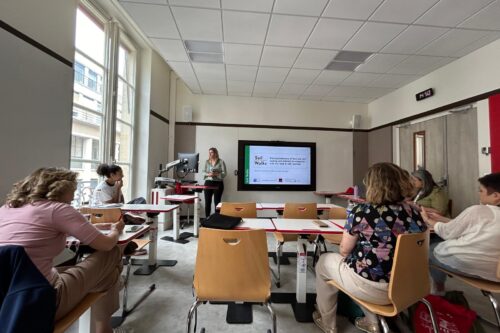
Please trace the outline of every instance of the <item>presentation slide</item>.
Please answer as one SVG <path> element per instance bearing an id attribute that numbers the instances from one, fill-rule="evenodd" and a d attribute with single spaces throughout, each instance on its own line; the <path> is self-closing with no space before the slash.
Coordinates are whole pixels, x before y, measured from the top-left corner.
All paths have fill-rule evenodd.
<path id="1" fill-rule="evenodd" d="M 305 147 L 267 146 L 258 146 L 246 145 L 245 151 L 244 183 L 250 185 L 307 185 L 311 184 L 311 147 Z"/>

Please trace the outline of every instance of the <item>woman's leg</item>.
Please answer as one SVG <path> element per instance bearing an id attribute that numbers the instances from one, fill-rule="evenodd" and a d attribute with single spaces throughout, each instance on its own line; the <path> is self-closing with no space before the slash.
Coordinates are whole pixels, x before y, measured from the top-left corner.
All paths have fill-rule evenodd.
<path id="1" fill-rule="evenodd" d="M 212 197 L 214 190 L 210 189 L 204 189 L 205 205 L 205 217 L 211 216 L 210 215 L 211 213 Z M 212 186 L 211 182 L 210 181 L 206 181 L 205 184 L 207 186 Z"/>
<path id="2" fill-rule="evenodd" d="M 58 296 L 58 306 L 56 316 L 56 320 L 64 316 L 78 304 L 88 293 L 95 292 L 107 292 L 104 296 L 97 301 L 92 307 L 92 313 L 96 323 L 96 332 L 101 333 L 111 332 L 110 320 L 111 316 L 119 307 L 120 276 L 122 268 L 122 252 L 118 247 L 114 247 L 111 251 L 98 251 L 90 255 L 83 261 L 77 265 L 70 267 L 59 273 L 59 277 L 54 286 L 56 288 Z"/>
<path id="3" fill-rule="evenodd" d="M 224 189 L 224 185 L 222 181 L 219 181 L 217 185 L 218 187 L 219 188 L 215 190 L 214 195 L 214 206 L 217 207 L 217 206 L 221 201 L 222 196 Z"/>

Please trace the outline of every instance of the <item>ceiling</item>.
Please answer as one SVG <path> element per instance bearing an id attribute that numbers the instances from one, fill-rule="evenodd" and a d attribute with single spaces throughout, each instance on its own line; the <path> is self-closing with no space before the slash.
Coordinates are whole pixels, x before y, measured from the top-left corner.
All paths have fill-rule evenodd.
<path id="1" fill-rule="evenodd" d="M 195 94 L 207 94 L 368 103 L 493 41 L 500 38 L 500 0 L 138 0 L 130 1 L 118 1 L 170 66 Z M 223 63 L 192 62 L 186 47 L 185 40 L 220 42 L 222 47 Z M 324 70 L 330 62 L 341 50 L 369 52 L 373 54 L 353 71 Z"/>

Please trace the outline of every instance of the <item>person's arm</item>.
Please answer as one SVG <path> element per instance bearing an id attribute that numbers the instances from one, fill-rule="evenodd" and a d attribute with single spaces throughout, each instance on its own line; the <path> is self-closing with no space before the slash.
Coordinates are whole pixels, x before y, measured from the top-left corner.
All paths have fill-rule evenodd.
<path id="1" fill-rule="evenodd" d="M 339 252 L 341 256 L 345 257 L 351 253 L 355 246 L 358 240 L 359 236 L 360 235 L 350 235 L 348 231 L 344 231 L 340 244 L 339 248 Z"/>
<path id="2" fill-rule="evenodd" d="M 91 247 L 96 250 L 104 251 L 108 251 L 112 249 L 118 242 L 119 236 L 122 231 L 124 227 L 123 221 L 118 221 L 118 222 L 111 224 L 110 232 L 107 234 L 101 234 L 96 237 L 93 241 L 88 244 Z"/>
<path id="3" fill-rule="evenodd" d="M 225 162 L 223 160 L 219 160 L 221 161 L 220 166 L 221 164 L 221 169 L 219 177 L 219 178 L 224 179 L 227 173 Z"/>
<path id="4" fill-rule="evenodd" d="M 116 187 L 115 192 L 111 200 L 105 203 L 123 203 L 123 195 L 121 190 L 123 185 L 123 180 L 121 181 L 116 181 L 114 186 Z"/>
<path id="5" fill-rule="evenodd" d="M 481 223 L 478 221 L 479 215 L 479 210 L 484 207 L 477 205 L 468 208 L 455 218 L 446 223 L 434 221 L 434 230 L 437 235 L 446 240 L 451 239 L 456 239 L 462 236 L 469 227 L 470 223 Z"/>
<path id="6" fill-rule="evenodd" d="M 210 170 L 210 167 L 208 159 L 207 161 L 206 159 L 205 164 L 203 170 L 203 178 L 206 179 L 208 177 L 212 177 L 213 174 L 212 173 Z"/>
<path id="7" fill-rule="evenodd" d="M 439 214 L 435 213 L 432 209 L 428 208 L 422 206 L 421 209 L 420 213 L 425 223 L 432 227 L 434 227 L 435 224 L 439 222 L 446 223 L 450 221 L 451 219 L 445 217 Z"/>

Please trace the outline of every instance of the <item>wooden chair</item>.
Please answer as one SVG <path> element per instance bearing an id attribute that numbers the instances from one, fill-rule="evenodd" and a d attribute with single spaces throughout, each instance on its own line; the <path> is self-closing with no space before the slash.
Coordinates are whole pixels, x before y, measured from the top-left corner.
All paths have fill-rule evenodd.
<path id="1" fill-rule="evenodd" d="M 335 207 L 330 209 L 329 214 L 329 219 L 346 219 L 347 217 L 347 212 L 345 208 L 341 207 Z M 342 238 L 342 234 L 337 235 L 335 234 L 329 234 L 327 235 L 322 235 L 323 238 L 329 242 L 333 244 L 340 245 L 340 242 Z"/>
<path id="2" fill-rule="evenodd" d="M 122 215 L 121 208 L 101 208 L 85 207 L 81 207 L 79 211 L 83 214 L 90 214 L 90 222 L 94 224 L 95 223 L 111 223 L 119 221 Z"/>
<path id="3" fill-rule="evenodd" d="M 80 331 L 86 331 L 91 332 L 90 327 L 91 323 L 90 318 L 90 309 L 93 304 L 100 298 L 106 294 L 104 293 L 89 293 L 84 297 L 80 303 L 67 314 L 56 322 L 54 328 L 54 333 L 64 333 L 76 320 L 81 318 L 80 325 L 84 325 L 88 326 L 87 329 L 83 327 Z"/>
<path id="4" fill-rule="evenodd" d="M 283 214 L 283 218 L 298 219 L 318 219 L 317 210 L 317 203 L 285 203 Z M 275 232 L 274 236 L 276 240 L 276 262 L 277 266 L 276 285 L 279 289 L 280 285 L 280 259 L 282 255 L 282 247 L 285 242 L 297 241 L 299 235 L 293 234 L 284 234 L 279 232 Z M 315 240 L 316 236 L 312 235 L 308 238 L 311 242 Z"/>
<path id="5" fill-rule="evenodd" d="M 239 203 L 227 202 L 223 202 L 221 205 L 220 214 L 225 215 L 244 218 L 256 218 L 257 216 L 256 203 Z"/>
<path id="6" fill-rule="evenodd" d="M 273 333 L 276 333 L 276 316 L 269 302 L 271 285 L 268 259 L 266 234 L 264 230 L 224 230 L 201 228 L 199 236 L 194 278 L 193 283 L 196 299 L 189 311 L 187 323 L 187 332 L 190 332 L 192 315 L 201 303 L 214 301 L 225 302 L 255 302 L 265 304 L 271 315 L 273 323 Z"/>
<path id="7" fill-rule="evenodd" d="M 497 323 L 496 327 L 500 328 L 500 315 L 497 300 L 493 297 L 492 293 L 500 293 L 500 282 L 495 282 L 477 278 L 473 278 L 464 276 L 454 272 L 452 272 L 440 267 L 432 265 L 432 267 L 440 270 L 444 272 L 448 275 L 452 277 L 456 278 L 461 281 L 468 285 L 478 289 L 482 292 L 484 296 L 488 297 L 495 313 Z M 497 267 L 496 277 L 500 279 L 500 258 Z M 494 325 L 493 323 L 490 324 Z"/>
<path id="8" fill-rule="evenodd" d="M 429 266 L 428 262 L 429 240 L 429 232 L 422 233 L 402 234 L 398 236 L 390 281 L 389 282 L 388 294 L 391 304 L 385 305 L 379 305 L 367 302 L 352 296 L 349 290 L 344 289 L 332 280 L 327 283 L 341 290 L 348 295 L 355 301 L 373 313 L 377 314 L 385 333 L 389 333 L 389 328 L 384 317 L 391 317 L 406 309 L 410 306 L 419 301 L 425 304 L 430 313 L 432 323 L 434 332 L 439 333 L 436 320 L 430 304 L 424 297 L 428 295 L 430 290 Z"/>

